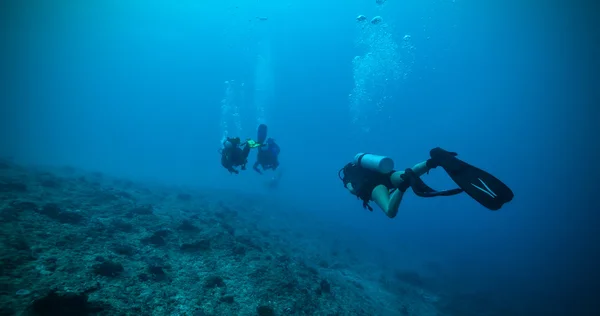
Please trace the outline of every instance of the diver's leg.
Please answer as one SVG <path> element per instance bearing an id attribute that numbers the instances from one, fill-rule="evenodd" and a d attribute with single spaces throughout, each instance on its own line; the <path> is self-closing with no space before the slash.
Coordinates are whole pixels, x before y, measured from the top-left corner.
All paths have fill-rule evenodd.
<path id="1" fill-rule="evenodd" d="M 418 177 L 422 176 L 423 175 L 429 171 L 430 169 L 427 165 L 427 161 L 423 161 L 423 162 L 417 164 L 411 168 Z M 394 172 L 391 176 L 391 181 L 394 187 L 399 187 L 404 181 L 401 177 L 404 173 L 405 172 L 403 169 L 402 171 L 398 171 Z"/>
<path id="2" fill-rule="evenodd" d="M 262 171 L 258 168 L 259 164 L 259 163 L 260 162 L 256 161 L 253 166 L 253 169 L 260 174 L 262 174 Z"/>
<path id="3" fill-rule="evenodd" d="M 394 218 L 397 214 L 404 192 L 397 190 L 395 190 L 390 197 L 389 191 L 387 187 L 383 185 L 378 185 L 373 189 L 371 194 L 371 198 L 384 212 L 389 218 Z"/>

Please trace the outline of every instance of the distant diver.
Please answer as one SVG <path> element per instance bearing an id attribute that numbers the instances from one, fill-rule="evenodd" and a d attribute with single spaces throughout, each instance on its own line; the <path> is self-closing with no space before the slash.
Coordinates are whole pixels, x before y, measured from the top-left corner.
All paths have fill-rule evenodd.
<path id="1" fill-rule="evenodd" d="M 272 138 L 267 138 L 268 130 L 267 125 L 263 124 L 259 124 L 257 131 L 257 137 L 255 146 L 258 150 L 256 161 L 253 166 L 253 169 L 257 172 L 261 174 L 264 172 L 259 169 L 259 165 L 264 170 L 273 169 L 271 170 L 276 170 L 279 165 L 278 157 L 280 152 L 280 147 L 275 142 Z"/>
<path id="2" fill-rule="evenodd" d="M 275 142 L 272 138 L 268 138 L 265 143 L 258 147 L 258 151 L 256 161 L 253 166 L 254 170 L 261 174 L 265 171 L 270 169 L 275 170 L 279 167 L 279 162 L 278 158 L 280 151 L 280 147 Z M 261 171 L 258 167 L 262 167 L 263 171 Z"/>
<path id="3" fill-rule="evenodd" d="M 231 173 L 239 174 L 239 171 L 234 168 L 240 166 L 242 170 L 246 170 L 247 159 L 250 152 L 252 141 L 251 143 L 247 142 L 241 143 L 240 137 L 232 138 L 228 137 L 223 143 L 223 148 L 219 150 L 221 157 L 221 165 L 225 168 Z"/>
<path id="4" fill-rule="evenodd" d="M 346 189 L 363 201 L 363 207 L 372 211 L 369 201 L 374 201 L 384 212 L 390 218 L 394 218 L 397 214 L 404 193 L 410 187 L 417 196 L 424 197 L 449 196 L 464 192 L 483 206 L 491 210 L 498 210 L 506 203 L 512 201 L 514 194 L 510 188 L 491 174 L 456 158 L 457 153 L 447 151 L 438 147 L 431 150 L 429 159 L 403 171 L 394 171 L 394 161 L 388 157 L 361 153 L 356 155 L 354 161 L 348 164 L 339 170 L 338 174 Z M 443 168 L 459 188 L 441 191 L 434 190 L 424 183 L 420 177 L 434 168 L 439 166 Z"/>

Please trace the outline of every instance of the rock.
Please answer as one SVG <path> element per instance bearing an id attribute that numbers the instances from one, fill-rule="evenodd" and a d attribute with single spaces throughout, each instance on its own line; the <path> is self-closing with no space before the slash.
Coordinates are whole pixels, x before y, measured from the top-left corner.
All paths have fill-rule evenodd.
<path id="1" fill-rule="evenodd" d="M 223 278 L 219 276 L 213 275 L 214 276 L 210 276 L 205 280 L 204 287 L 207 288 L 225 287 L 226 285 L 224 282 Z"/>
<path id="2" fill-rule="evenodd" d="M 34 301 L 30 308 L 34 315 L 41 316 L 57 316 L 55 315 L 72 316 L 79 315 L 83 316 L 95 314 L 104 310 L 104 307 L 89 303 L 87 295 L 83 294 L 69 293 L 61 295 L 57 294 L 54 290 L 45 296 Z"/>
<path id="3" fill-rule="evenodd" d="M 108 261 L 93 266 L 93 270 L 94 274 L 95 274 L 108 277 L 115 277 L 121 274 L 124 270 L 123 266 L 119 263 Z"/>
<path id="4" fill-rule="evenodd" d="M 211 249 L 209 240 L 201 240 L 191 243 L 185 243 L 181 245 L 180 249 L 185 252 L 189 252 L 206 251 Z"/>
<path id="5" fill-rule="evenodd" d="M 260 316 L 274 316 L 275 314 L 275 313 L 272 307 L 262 305 L 257 307 L 257 314 Z"/>

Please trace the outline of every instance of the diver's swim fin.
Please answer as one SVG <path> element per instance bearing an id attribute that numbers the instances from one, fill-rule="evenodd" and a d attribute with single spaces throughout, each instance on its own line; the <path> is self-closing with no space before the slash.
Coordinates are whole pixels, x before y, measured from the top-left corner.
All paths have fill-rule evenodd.
<path id="1" fill-rule="evenodd" d="M 449 152 L 438 147 L 431 150 L 430 154 L 433 166 L 441 166 L 458 186 L 471 197 L 485 207 L 491 210 L 499 210 L 505 203 L 509 202 L 513 199 L 514 194 L 508 186 L 492 175 L 455 157 L 456 153 Z"/>
<path id="2" fill-rule="evenodd" d="M 258 126 L 257 133 L 257 137 L 256 142 L 263 144 L 265 141 L 267 137 L 267 125 L 263 124 L 261 124 Z"/>

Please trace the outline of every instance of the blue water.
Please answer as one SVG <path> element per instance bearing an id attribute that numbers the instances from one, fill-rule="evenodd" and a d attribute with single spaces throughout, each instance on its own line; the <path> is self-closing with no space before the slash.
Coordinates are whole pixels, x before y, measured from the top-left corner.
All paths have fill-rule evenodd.
<path id="1" fill-rule="evenodd" d="M 495 304 L 526 315 L 589 315 L 598 310 L 591 297 L 598 274 L 593 258 L 598 258 L 596 219 L 591 212 L 593 187 L 584 184 L 600 175 L 591 164 L 598 155 L 598 140 L 592 141 L 598 112 L 583 94 L 590 85 L 583 83 L 582 37 L 574 17 L 557 7 L 508 2 L 484 4 L 458 0 L 389 0 L 381 7 L 371 0 L 335 1 L 90 1 L 3 1 L 2 117 L 0 153 L 22 163 L 75 166 L 130 178 L 196 187 L 217 187 L 285 202 L 335 227 L 342 240 L 360 240 L 352 247 L 370 257 L 374 248 L 384 254 L 372 259 L 384 265 L 417 269 L 420 263 L 434 261 L 445 271 L 444 288 L 448 291 L 479 293 Z M 369 213 L 344 188 L 336 173 L 358 152 L 374 152 L 392 157 L 400 170 L 428 158 L 428 150 L 438 146 L 458 152 L 461 158 L 495 174 L 515 191 L 515 199 L 498 212 L 490 212 L 465 196 L 424 200 L 407 193 L 396 219 L 388 219 L 379 209 Z M 281 146 L 281 168 L 285 173 L 277 190 L 265 190 L 265 178 L 250 170 L 233 176 L 220 166 L 217 150 L 225 133 L 243 138 L 254 137 L 258 122 L 268 123 L 269 133 Z M 351 107 L 357 77 L 375 78 L 376 84 L 365 89 L 368 97 L 357 103 L 358 115 Z M 440 169 L 425 177 L 433 187 L 448 187 L 452 184 Z M 352 59 L 374 51 L 378 53 L 357 70 Z M 371 35 L 387 37 L 368 44 L 357 42 Z M 378 26 L 368 23 L 377 14 L 384 20 Z M 237 108 L 224 112 L 224 100 Z M 360 13 L 368 18 L 365 23 L 355 20 Z"/>

